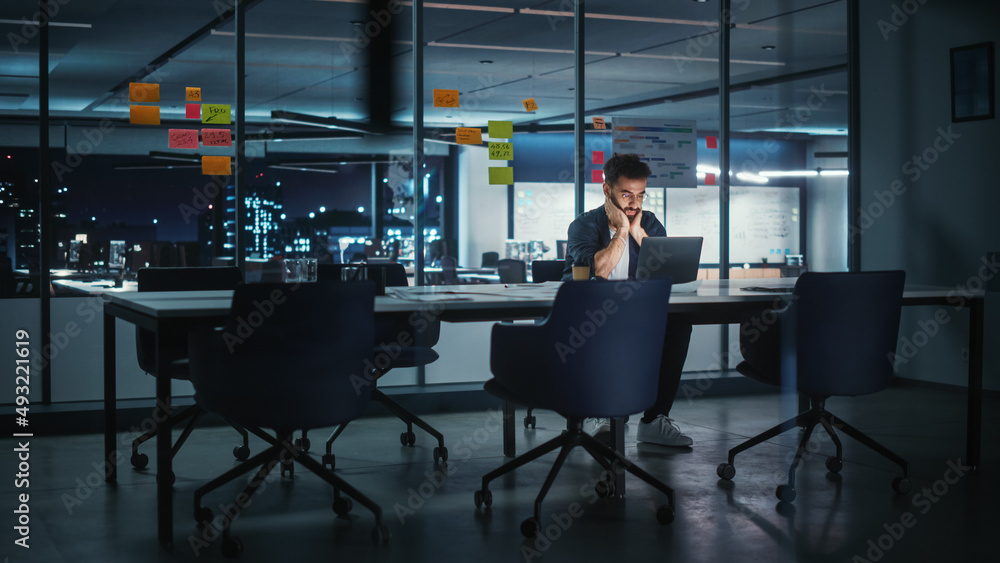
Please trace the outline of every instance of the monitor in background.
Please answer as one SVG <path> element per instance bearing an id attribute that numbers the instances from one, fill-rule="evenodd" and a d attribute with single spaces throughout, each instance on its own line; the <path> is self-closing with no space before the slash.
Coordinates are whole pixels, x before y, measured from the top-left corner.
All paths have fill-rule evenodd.
<path id="1" fill-rule="evenodd" d="M 568 240 L 556 240 L 557 259 L 565 259 L 566 257 L 567 248 L 568 244 Z"/>
<path id="2" fill-rule="evenodd" d="M 636 273 L 636 279 L 641 280 L 671 277 L 674 284 L 681 284 L 696 281 L 700 262 L 700 258 L 703 242 L 703 237 L 647 237 L 642 240 Z"/>

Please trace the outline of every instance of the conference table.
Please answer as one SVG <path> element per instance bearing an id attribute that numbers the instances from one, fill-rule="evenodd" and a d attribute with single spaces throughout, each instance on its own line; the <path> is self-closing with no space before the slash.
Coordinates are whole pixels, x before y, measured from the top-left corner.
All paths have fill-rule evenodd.
<path id="1" fill-rule="evenodd" d="M 106 482 L 113 483 L 117 477 L 116 427 L 117 421 L 115 326 L 118 318 L 154 332 L 158 343 L 160 332 L 202 326 L 222 326 L 228 319 L 233 291 L 193 291 L 184 292 L 108 293 L 104 307 L 104 385 Z M 502 284 L 387 288 L 387 296 L 376 297 L 375 314 L 409 314 L 423 312 L 449 322 L 531 319 L 547 316 L 562 281 L 536 284 Z M 670 318 L 682 318 L 698 325 L 739 323 L 743 314 L 781 308 L 790 300 L 795 278 L 774 279 L 706 280 L 693 291 L 672 293 L 670 300 Z M 985 291 L 967 291 L 957 298 L 954 288 L 906 285 L 903 298 L 903 306 L 934 306 L 970 310 L 969 363 L 967 401 L 966 463 L 976 469 L 980 462 L 984 311 Z M 162 423 L 156 439 L 158 538 L 161 545 L 171 546 L 173 537 L 173 525 L 171 435 L 169 425 Z M 515 452 L 515 432 L 513 405 L 504 404 L 503 453 L 511 458 Z M 156 377 L 156 404 L 161 412 L 170 412 L 171 382 L 169 377 Z M 624 440 L 623 424 L 614 424 L 612 445 L 621 450 Z M 619 475 L 616 490 L 624 491 L 624 475 Z M 773 292 L 746 290 L 755 286 L 767 286 Z M 638 282 L 609 282 L 630 285 Z"/>

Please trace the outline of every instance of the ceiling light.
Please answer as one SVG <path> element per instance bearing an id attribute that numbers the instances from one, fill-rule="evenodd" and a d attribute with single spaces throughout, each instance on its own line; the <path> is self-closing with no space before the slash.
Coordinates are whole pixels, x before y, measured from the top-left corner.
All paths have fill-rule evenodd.
<path id="1" fill-rule="evenodd" d="M 764 45 L 760 47 L 762 48 L 761 49 L 766 51 L 775 50 L 777 46 L 773 45 Z"/>
<path id="2" fill-rule="evenodd" d="M 480 60 L 479 62 L 480 64 L 489 65 L 494 63 L 494 61 L 490 60 Z"/>
<path id="3" fill-rule="evenodd" d="M 817 176 L 818 172 L 815 170 L 789 170 L 785 171 L 762 171 L 758 174 L 763 177 L 810 177 Z"/>

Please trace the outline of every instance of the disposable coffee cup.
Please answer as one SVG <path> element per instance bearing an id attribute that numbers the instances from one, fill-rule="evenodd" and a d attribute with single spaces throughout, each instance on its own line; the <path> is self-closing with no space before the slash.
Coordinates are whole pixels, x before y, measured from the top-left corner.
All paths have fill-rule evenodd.
<path id="1" fill-rule="evenodd" d="M 582 263 L 578 263 L 573 265 L 572 269 L 573 277 L 573 281 L 582 281 L 590 279 L 590 268 L 589 264 Z"/>

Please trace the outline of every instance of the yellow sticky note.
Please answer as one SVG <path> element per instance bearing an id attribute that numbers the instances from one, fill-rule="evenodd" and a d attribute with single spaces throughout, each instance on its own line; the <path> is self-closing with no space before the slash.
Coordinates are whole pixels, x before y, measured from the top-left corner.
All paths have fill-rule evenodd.
<path id="1" fill-rule="evenodd" d="M 202 156 L 202 175 L 229 175 L 232 173 L 231 168 L 231 157 L 225 156 Z"/>
<path id="2" fill-rule="evenodd" d="M 144 106 L 130 105 L 130 123 L 134 124 L 155 125 L 160 125 L 160 110 L 159 106 Z"/>
<path id="3" fill-rule="evenodd" d="M 214 124 L 231 124 L 230 104 L 203 104 L 201 110 L 202 122 Z"/>
<path id="4" fill-rule="evenodd" d="M 488 122 L 488 135 L 492 138 L 504 138 L 509 139 L 513 137 L 513 128 L 512 121 L 491 121 Z"/>
<path id="5" fill-rule="evenodd" d="M 594 129 L 606 129 L 606 124 L 603 117 L 592 117 Z"/>
<path id="6" fill-rule="evenodd" d="M 464 128 L 460 127 L 456 129 L 456 142 L 459 144 L 482 144 L 481 128 Z"/>
<path id="7" fill-rule="evenodd" d="M 139 83 L 129 83 L 129 102 L 160 102 L 159 84 Z"/>
<path id="8" fill-rule="evenodd" d="M 523 104 L 527 112 L 531 112 L 536 111 L 538 107 L 533 97 L 522 101 Z"/>
<path id="9" fill-rule="evenodd" d="M 489 184 L 513 184 L 513 168 L 509 167 L 489 167 Z"/>
<path id="10" fill-rule="evenodd" d="M 186 87 L 186 101 L 193 102 L 199 102 L 202 100 L 200 87 Z"/>
<path id="11" fill-rule="evenodd" d="M 439 89 L 433 89 L 433 107 L 459 107 L 459 90 Z"/>
<path id="12" fill-rule="evenodd" d="M 502 143 L 489 142 L 489 160 L 513 160 L 513 143 L 510 142 Z"/>

